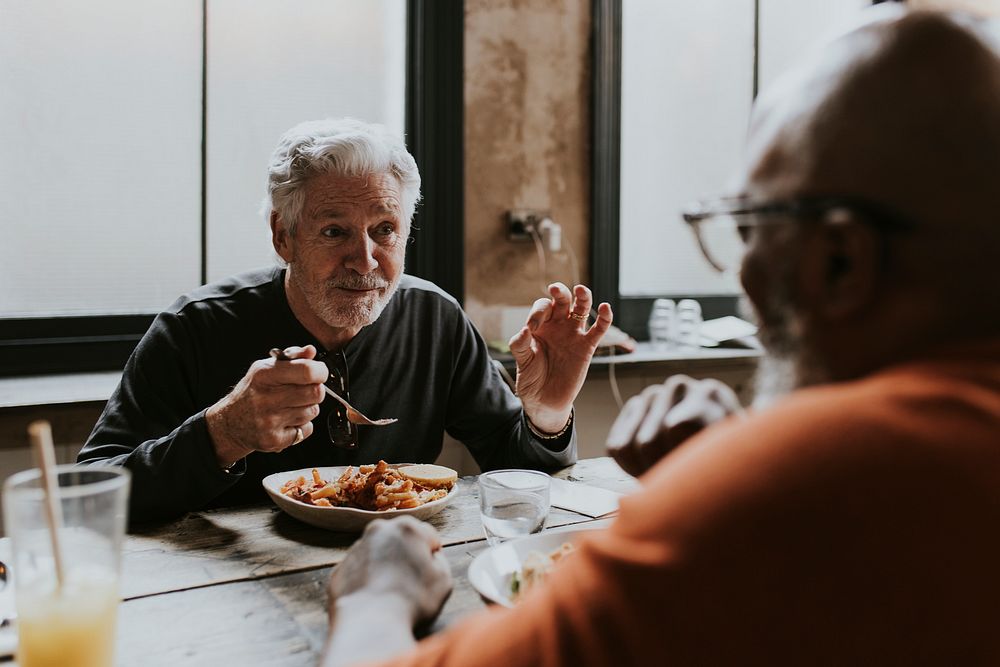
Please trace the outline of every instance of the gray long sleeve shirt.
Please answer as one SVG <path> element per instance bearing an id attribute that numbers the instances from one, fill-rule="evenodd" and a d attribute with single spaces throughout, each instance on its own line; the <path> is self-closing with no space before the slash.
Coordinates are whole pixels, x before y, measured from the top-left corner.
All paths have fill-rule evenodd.
<path id="1" fill-rule="evenodd" d="M 204 417 L 205 410 L 226 394 L 244 376 L 253 361 L 266 357 L 271 348 L 320 343 L 296 320 L 285 297 L 283 268 L 270 268 L 247 273 L 203 287 L 181 298 L 157 317 L 129 359 L 121 381 L 78 457 L 78 462 L 123 465 L 132 470 L 131 515 L 137 522 L 212 506 L 224 506 L 265 499 L 260 480 L 270 473 L 309 467 L 373 463 L 380 459 L 392 462 L 432 462 L 441 451 L 444 432 L 463 442 L 483 470 L 511 467 L 554 469 L 576 461 L 576 438 L 573 430 L 557 440 L 539 440 L 529 430 L 520 403 L 492 366 L 484 342 L 455 300 L 428 281 L 404 275 L 399 288 L 377 321 L 363 329 L 343 348 L 348 362 L 351 402 L 367 414 L 394 416 L 400 421 L 386 427 L 359 427 L 358 450 L 337 449 L 329 442 L 326 421 L 332 401 L 324 400 L 311 437 L 279 453 L 254 452 L 228 473 L 219 468 Z"/>

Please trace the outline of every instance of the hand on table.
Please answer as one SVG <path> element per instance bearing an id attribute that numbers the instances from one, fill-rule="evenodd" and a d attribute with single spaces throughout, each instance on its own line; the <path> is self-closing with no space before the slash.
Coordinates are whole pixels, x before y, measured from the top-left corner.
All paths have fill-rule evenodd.
<path id="1" fill-rule="evenodd" d="M 335 567 L 329 585 L 331 622 L 335 622 L 336 601 L 351 596 L 355 599 L 364 596 L 403 611 L 410 625 L 435 617 L 451 591 L 452 583 L 449 564 L 442 550 L 439 536 L 432 526 L 408 516 L 402 516 L 394 519 L 373 521 L 367 527 L 361 539 L 353 545 L 342 562 Z"/>
<path id="2" fill-rule="evenodd" d="M 649 387 L 626 403 L 611 429 L 607 441 L 608 452 L 625 471 L 635 476 L 641 475 L 677 446 L 704 428 L 733 414 L 742 413 L 742 408 L 735 394 L 727 385 L 714 379 L 698 380 L 682 375 L 670 377 L 662 384 Z"/>
<path id="3" fill-rule="evenodd" d="M 264 359 L 256 360 L 233 390 L 206 411 L 206 422 L 215 447 L 219 464 L 225 468 L 253 451 L 275 452 L 283 450 L 309 437 L 313 431 L 312 421 L 319 413 L 319 405 L 324 397 L 323 383 L 328 378 L 329 372 L 325 364 L 314 360 L 317 352 L 313 345 L 302 347 L 290 347 L 284 351 L 289 360 Z"/>
<path id="4" fill-rule="evenodd" d="M 588 328 L 587 323 L 592 303 L 592 296 L 589 289 L 581 285 L 575 286 L 573 293 L 562 283 L 555 283 L 549 286 L 550 299 L 538 299 L 533 306 L 525 326 L 508 342 L 517 366 L 516 391 L 522 402 L 526 414 L 536 428 L 545 432 L 554 433 L 560 431 L 569 419 L 573 403 L 586 377 L 590 361 L 599 342 L 610 326 L 613 318 L 610 306 L 606 302 L 599 305 L 597 321 Z"/>
<path id="5" fill-rule="evenodd" d="M 342 562 L 335 566 L 328 586 L 330 631 L 322 663 L 326 667 L 334 667 L 385 660 L 413 646 L 415 642 L 412 631 L 416 623 L 434 618 L 451 592 L 452 584 L 449 565 L 443 553 L 437 532 L 429 525 L 407 515 L 392 519 L 374 521 L 368 525 L 361 539 L 353 545 Z"/>

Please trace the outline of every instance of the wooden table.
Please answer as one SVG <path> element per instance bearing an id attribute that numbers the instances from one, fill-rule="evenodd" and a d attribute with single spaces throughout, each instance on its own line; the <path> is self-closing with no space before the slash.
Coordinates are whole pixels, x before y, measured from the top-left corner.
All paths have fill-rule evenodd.
<path id="1" fill-rule="evenodd" d="M 179 520 L 135 531 L 126 539 L 123 572 L 123 600 L 119 612 L 117 663 L 123 666 L 267 665 L 272 667 L 316 664 L 327 634 L 326 585 L 332 569 L 343 557 L 356 536 L 329 532 L 296 521 L 271 504 L 244 508 L 195 512 Z M 486 547 L 479 518 L 477 490 L 474 477 L 459 479 L 460 491 L 448 508 L 430 521 L 441 533 L 456 586 L 432 632 L 485 605 L 465 578 L 471 559 Z M 608 458 L 584 460 L 554 475 L 623 493 L 635 489 L 637 483 Z M 553 507 L 546 522 L 546 529 L 592 521 L 590 517 Z"/>

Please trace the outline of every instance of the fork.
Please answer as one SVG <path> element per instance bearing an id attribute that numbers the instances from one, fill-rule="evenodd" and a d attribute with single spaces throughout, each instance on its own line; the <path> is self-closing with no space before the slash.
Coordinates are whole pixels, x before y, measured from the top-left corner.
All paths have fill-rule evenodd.
<path id="1" fill-rule="evenodd" d="M 399 420 L 395 418 L 370 419 L 351 405 L 348 401 L 335 392 L 328 386 L 324 384 L 323 387 L 326 393 L 337 401 L 346 408 L 348 421 L 357 425 L 380 426 L 384 426 L 392 424 Z M 279 361 L 287 361 L 291 360 L 283 351 L 277 348 L 272 348 L 269 352 L 270 356 Z"/>
<path id="2" fill-rule="evenodd" d="M 352 423 L 360 425 L 379 426 L 383 426 L 398 422 L 397 418 L 370 419 L 356 409 L 342 397 L 325 384 L 323 386 L 326 393 L 337 401 L 346 408 L 348 421 Z"/>

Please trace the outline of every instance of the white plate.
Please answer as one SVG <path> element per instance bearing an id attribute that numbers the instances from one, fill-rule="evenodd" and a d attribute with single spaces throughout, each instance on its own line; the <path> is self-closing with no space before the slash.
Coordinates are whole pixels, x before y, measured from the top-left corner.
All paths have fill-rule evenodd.
<path id="1" fill-rule="evenodd" d="M 549 553 L 567 542 L 574 542 L 581 536 L 606 527 L 606 524 L 598 526 L 558 528 L 503 543 L 488 549 L 478 555 L 471 564 L 468 571 L 468 580 L 482 597 L 492 602 L 512 608 L 514 604 L 510 597 L 510 583 L 512 574 L 519 571 L 524 560 L 531 552 Z"/>
<path id="2" fill-rule="evenodd" d="M 285 482 L 303 476 L 310 480 L 313 467 L 299 470 L 282 472 L 269 475 L 262 480 L 263 486 L 274 502 L 290 516 L 317 527 L 335 531 L 350 532 L 360 532 L 371 521 L 405 515 L 424 520 L 442 511 L 458 491 L 458 482 L 453 486 L 446 497 L 425 504 L 415 508 L 384 511 L 372 511 L 346 507 L 326 507 L 303 504 L 283 494 L 279 491 Z M 336 480 L 346 470 L 347 466 L 316 468 L 323 480 Z"/>

